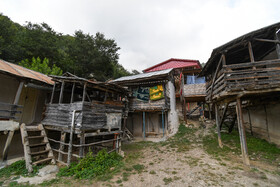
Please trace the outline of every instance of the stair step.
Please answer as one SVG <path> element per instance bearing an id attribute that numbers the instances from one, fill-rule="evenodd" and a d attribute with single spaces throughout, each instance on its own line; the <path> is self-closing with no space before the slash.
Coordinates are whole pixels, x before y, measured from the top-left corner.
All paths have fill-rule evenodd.
<path id="1" fill-rule="evenodd" d="M 46 136 L 28 136 L 27 138 L 31 139 L 44 138 Z"/>
<path id="2" fill-rule="evenodd" d="M 49 157 L 47 158 L 33 162 L 32 164 L 35 165 L 49 161 L 53 159 L 52 157 Z"/>
<path id="3" fill-rule="evenodd" d="M 43 146 L 44 146 L 48 143 L 44 142 L 42 143 L 41 143 L 30 145 L 28 145 L 32 148 Z"/>
<path id="4" fill-rule="evenodd" d="M 26 131 L 42 131 L 40 130 L 39 130 L 37 126 L 26 126 L 25 129 L 26 127 Z"/>
<path id="5" fill-rule="evenodd" d="M 44 154 L 49 152 L 51 150 L 44 150 L 42 151 L 30 153 L 30 155 L 34 156 L 35 155 L 39 155 Z"/>

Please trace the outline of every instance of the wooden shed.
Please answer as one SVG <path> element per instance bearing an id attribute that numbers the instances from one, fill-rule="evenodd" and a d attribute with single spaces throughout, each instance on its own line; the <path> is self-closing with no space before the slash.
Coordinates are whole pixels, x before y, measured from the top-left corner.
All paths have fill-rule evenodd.
<path id="1" fill-rule="evenodd" d="M 68 165 L 70 162 L 72 156 L 82 158 L 89 147 L 94 151 L 105 147 L 109 151 L 120 150 L 121 130 L 123 118 L 127 115 L 126 104 L 126 100 L 127 90 L 119 86 L 112 83 L 106 83 L 89 80 L 75 76 L 69 73 L 67 73 L 62 76 L 52 76 L 54 83 L 55 81 L 50 101 L 46 106 L 45 116 L 42 122 L 41 122 L 48 131 L 48 137 L 51 143 L 53 150 L 58 153 L 58 161 L 62 163 L 63 155 L 68 155 Z M 55 139 L 55 135 L 59 135 L 60 139 Z M 68 152 L 65 151 L 66 145 L 68 146 Z M 77 150 L 79 154 L 75 153 Z"/>
<path id="2" fill-rule="evenodd" d="M 249 164 L 248 152 L 247 147 L 245 129 L 257 136 L 259 135 L 269 141 L 280 144 L 280 118 L 278 118 L 280 106 L 280 39 L 280 22 L 267 27 L 251 32 L 235 39 L 213 50 L 211 56 L 200 74 L 206 77 L 206 101 L 215 108 L 219 145 L 222 146 L 220 131 L 222 125 L 225 120 L 230 120 L 229 130 L 231 130 L 237 119 L 243 158 L 245 164 Z M 230 115 L 232 119 L 229 119 Z"/>

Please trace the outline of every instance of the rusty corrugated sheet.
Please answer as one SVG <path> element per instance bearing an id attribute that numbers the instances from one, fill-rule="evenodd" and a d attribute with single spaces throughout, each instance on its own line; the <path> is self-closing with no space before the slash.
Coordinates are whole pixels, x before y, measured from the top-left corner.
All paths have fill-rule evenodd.
<path id="1" fill-rule="evenodd" d="M 43 74 L 29 69 L 23 67 L 12 63 L 10 63 L 0 59 L 0 71 L 4 72 L 17 76 L 21 77 L 28 78 L 35 80 L 52 85 L 55 83 L 51 80 L 51 78 L 46 75 Z"/>

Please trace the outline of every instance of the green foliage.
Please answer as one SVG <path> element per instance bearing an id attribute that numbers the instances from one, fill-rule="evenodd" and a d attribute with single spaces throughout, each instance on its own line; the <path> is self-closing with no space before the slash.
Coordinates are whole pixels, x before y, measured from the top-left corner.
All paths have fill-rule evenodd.
<path id="1" fill-rule="evenodd" d="M 33 171 L 32 173 L 28 173 L 28 170 L 26 168 L 25 162 L 24 160 L 20 160 L 16 162 L 15 162 L 9 166 L 8 166 L 4 168 L 0 169 L 0 177 L 10 177 L 12 175 L 18 175 L 27 176 L 31 177 L 36 175 L 38 173 L 39 169 L 43 167 L 44 166 L 33 166 Z"/>
<path id="2" fill-rule="evenodd" d="M 29 65 L 33 62 L 32 58 L 37 56 L 41 59 L 45 58 L 49 59 L 49 68 L 57 70 L 52 74 L 59 74 L 60 70 L 55 67 L 60 67 L 63 72 L 69 72 L 81 77 L 88 78 L 94 78 L 100 81 L 104 81 L 110 79 L 114 79 L 122 76 L 131 75 L 123 66 L 118 63 L 119 56 L 118 52 L 120 48 L 113 39 L 107 39 L 104 34 L 98 32 L 94 35 L 86 34 L 80 30 L 76 31 L 73 36 L 68 35 L 64 35 L 53 30 L 47 23 L 35 24 L 28 21 L 26 25 L 22 26 L 12 21 L 6 16 L 0 14 L 0 58 L 14 63 L 18 63 L 23 59 L 27 59 L 32 62 L 28 63 Z"/>
<path id="3" fill-rule="evenodd" d="M 36 59 L 33 57 L 31 62 L 27 59 L 21 61 L 19 64 L 20 65 L 27 68 L 35 71 L 40 72 L 47 75 L 62 75 L 62 70 L 54 64 L 53 63 L 52 69 L 49 64 L 49 60 L 46 58 L 45 57 L 43 61 L 41 61 L 40 57 L 36 57 L 38 58 Z"/>
<path id="4" fill-rule="evenodd" d="M 220 156 L 226 157 L 228 154 L 232 154 L 234 151 L 234 154 L 241 155 L 240 140 L 238 131 L 234 130 L 231 134 L 223 132 L 221 134 L 223 144 L 223 148 L 219 148 L 216 134 L 212 130 L 212 134 L 206 135 L 208 136 L 203 137 L 203 146 L 207 152 L 217 158 Z M 273 162 L 278 158 L 280 157 L 280 150 L 277 146 L 259 138 L 257 138 L 247 133 L 246 136 L 247 144 L 249 155 L 250 157 L 254 157 L 264 161 Z"/>
<path id="5" fill-rule="evenodd" d="M 73 163 L 68 167 L 61 168 L 58 174 L 58 176 L 74 176 L 75 178 L 84 179 L 88 179 L 95 178 L 95 177 L 107 174 L 113 171 L 115 169 L 111 169 L 113 168 L 122 165 L 122 157 L 116 153 L 115 152 L 108 154 L 104 149 L 100 151 L 99 151 L 97 155 L 93 157 L 93 153 L 91 151 L 87 154 L 85 158 L 81 159 L 79 163 Z"/>

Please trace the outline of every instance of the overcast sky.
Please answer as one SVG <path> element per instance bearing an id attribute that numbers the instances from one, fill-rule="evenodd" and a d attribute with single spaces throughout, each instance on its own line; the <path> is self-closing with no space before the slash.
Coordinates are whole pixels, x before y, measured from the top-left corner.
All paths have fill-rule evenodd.
<path id="1" fill-rule="evenodd" d="M 129 70 L 136 69 L 139 71 L 166 60 L 172 58 L 194 59 L 203 62 L 207 61 L 213 49 L 239 36 L 260 28 L 280 21 L 280 4 L 279 0 L 170 0 L 0 0 L 0 12 L 9 17 L 14 21 L 24 25 L 27 20 L 36 23 L 46 22 L 56 31 L 61 33 L 74 35 L 75 30 L 80 30 L 93 35 L 97 32 L 103 32 L 107 38 L 114 38 L 120 48 L 121 46 L 119 63 Z"/>

